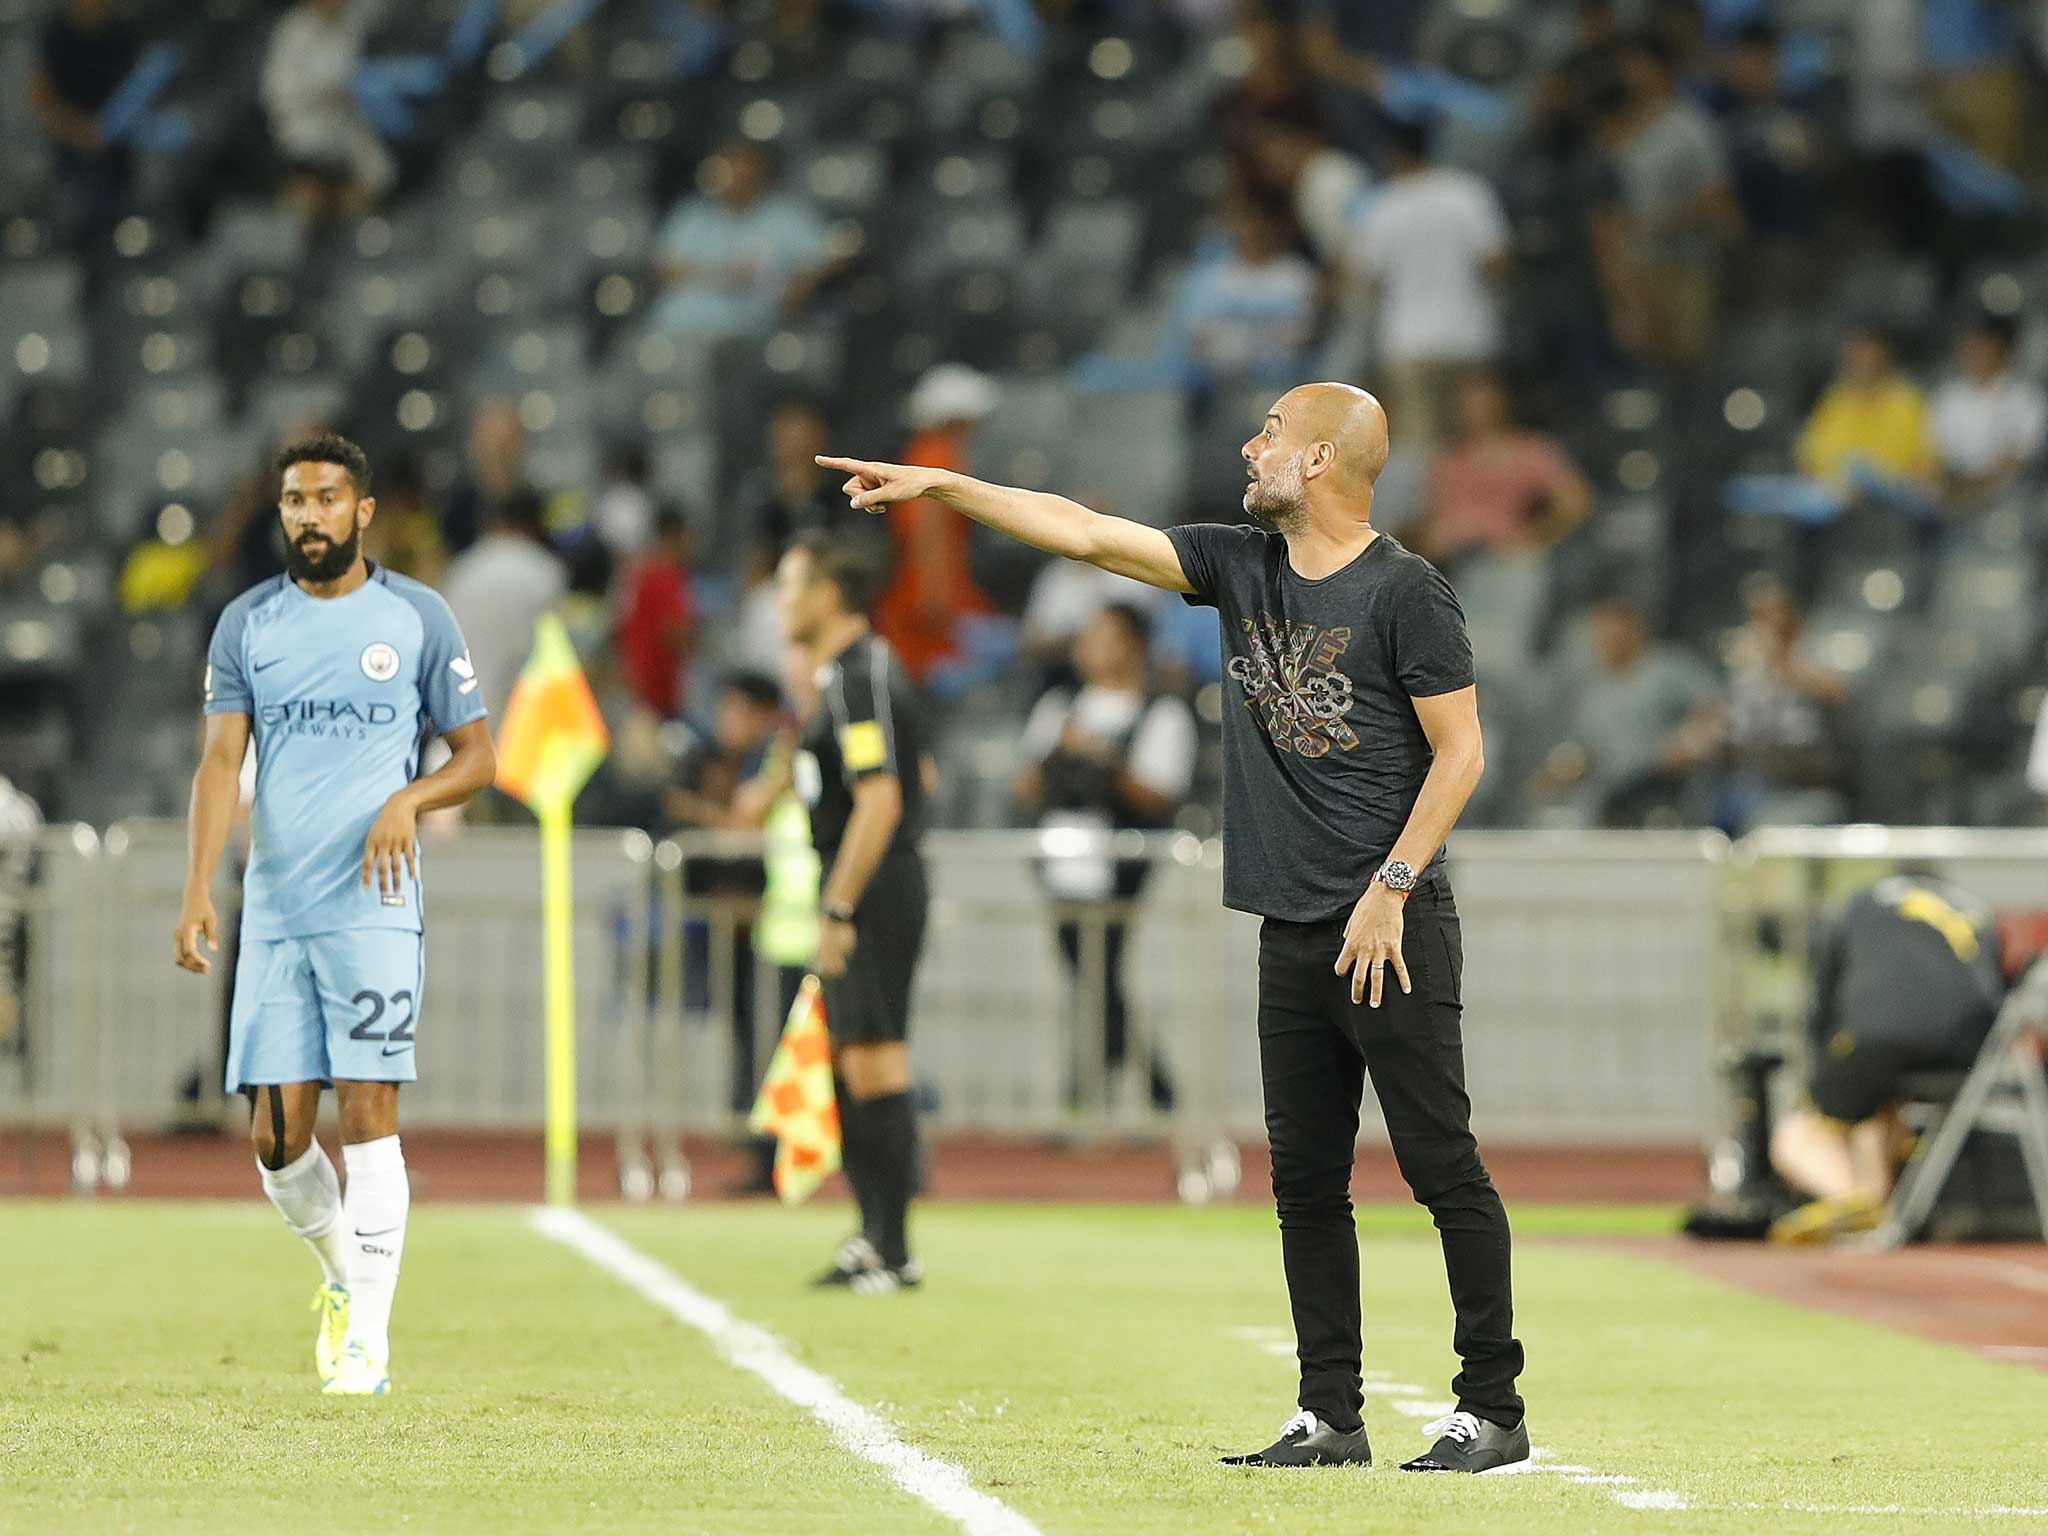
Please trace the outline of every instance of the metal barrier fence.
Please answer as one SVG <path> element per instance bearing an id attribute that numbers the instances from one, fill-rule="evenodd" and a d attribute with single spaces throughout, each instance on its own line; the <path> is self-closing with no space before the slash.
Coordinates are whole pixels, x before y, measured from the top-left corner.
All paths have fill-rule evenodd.
<path id="1" fill-rule="evenodd" d="M 1220 846 L 1185 834 L 937 833 L 926 844 L 933 903 L 913 1015 L 917 1070 L 933 1127 L 1089 1137 L 1170 1137 L 1194 1193 L 1235 1179 L 1224 1144 L 1262 1130 L 1255 1022 L 1257 920 L 1220 907 Z M 1710 834 L 1470 834 L 1454 841 L 1453 878 L 1466 930 L 1466 1055 L 1480 1134 L 1524 1142 L 1705 1142 L 1715 1122 L 1712 1046 L 1724 1036 L 1726 843 Z M 183 829 L 174 822 L 129 822 L 97 835 L 82 826 L 47 833 L 20 898 L 27 969 L 16 1039 L 0 1036 L 0 1123 L 69 1128 L 78 1182 L 121 1182 L 125 1130 L 221 1118 L 219 1079 L 237 878 L 225 867 L 215 899 L 230 931 L 210 979 L 173 969 L 169 936 L 183 879 Z M 656 843 L 637 831 L 580 830 L 575 846 L 579 1114 L 586 1129 L 616 1134 L 628 1183 L 684 1190 L 683 1132 L 735 1133 L 780 1025 L 791 984 L 749 941 L 758 899 L 732 869 L 760 849 L 755 839 L 709 834 Z M 538 848 L 531 829 L 472 827 L 427 842 L 428 973 L 419 1028 L 423 1080 L 406 1092 L 409 1127 L 539 1130 L 543 1106 Z M 1070 901 L 1050 895 L 1045 869 L 1107 859 L 1146 873 L 1130 900 Z M 1104 1069 L 1110 971 L 1120 970 L 1129 1011 L 1127 1065 Z M 1153 1069 L 1172 1086 L 1170 1111 L 1151 1102 Z"/>
<path id="2" fill-rule="evenodd" d="M 1452 876 L 1465 928 L 1465 1037 L 1476 1128 L 1492 1140 L 1712 1145 L 1750 1112 L 1723 1066 L 1759 1049 L 1799 1062 L 1811 919 L 1826 902 L 1908 860 L 1975 890 L 2004 912 L 2031 914 L 2048 940 L 2048 831 L 1850 828 L 1761 830 L 1733 846 L 1712 833 L 1464 833 L 1453 841 Z M 1216 1148 L 1262 1129 L 1255 1022 L 1257 920 L 1220 907 L 1220 846 L 1189 835 L 938 833 L 927 842 L 933 904 L 913 1014 L 917 1073 L 934 1127 L 1069 1136 L 1169 1136 L 1195 1189 L 1235 1177 Z M 128 822 L 106 830 L 57 826 L 0 854 L 0 1127 L 69 1131 L 76 1183 L 123 1182 L 127 1131 L 222 1118 L 220 1072 L 237 881 L 231 859 L 215 896 L 229 928 L 212 977 L 174 970 L 169 938 L 183 877 L 183 828 L 174 822 Z M 683 1132 L 735 1133 L 779 1028 L 793 980 L 759 956 L 749 940 L 759 898 L 735 863 L 758 855 L 757 840 L 712 834 L 655 843 L 640 831 L 581 830 L 573 844 L 579 1108 L 586 1129 L 616 1134 L 628 1179 L 684 1190 Z M 406 1093 L 408 1126 L 535 1131 L 543 1119 L 539 853 L 532 829 L 472 827 L 426 841 L 429 971 L 419 1031 L 424 1077 Z M 1071 901 L 1050 895 L 1045 869 L 1107 860 L 1146 870 L 1129 900 Z M 1120 969 L 1130 1014 L 1127 1066 L 1105 1070 L 1108 975 Z M 1153 1065 L 1174 1090 L 1170 1112 L 1150 1102 Z"/>

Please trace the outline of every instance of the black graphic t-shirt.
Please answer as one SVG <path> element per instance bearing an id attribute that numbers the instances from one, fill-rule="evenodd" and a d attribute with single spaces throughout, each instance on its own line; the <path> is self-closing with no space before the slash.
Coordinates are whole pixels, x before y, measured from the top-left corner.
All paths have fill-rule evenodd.
<path id="1" fill-rule="evenodd" d="M 1461 690 L 1475 681 L 1463 613 L 1447 580 L 1428 562 L 1383 533 L 1348 565 L 1327 577 L 1310 581 L 1293 572 L 1280 534 L 1247 526 L 1191 525 L 1167 529 L 1193 592 L 1185 600 L 1220 610 L 1224 667 L 1225 905 L 1289 921 L 1319 921 L 1349 910 L 1403 831 L 1433 758 L 1411 700 Z M 1429 868 L 1441 880 L 1441 852 Z"/>

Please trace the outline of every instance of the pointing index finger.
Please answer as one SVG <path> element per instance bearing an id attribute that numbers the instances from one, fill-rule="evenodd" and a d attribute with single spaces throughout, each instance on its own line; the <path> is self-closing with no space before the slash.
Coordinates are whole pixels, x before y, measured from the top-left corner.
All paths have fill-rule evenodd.
<path id="1" fill-rule="evenodd" d="M 875 467 L 866 461 L 837 456 L 817 455 L 814 460 L 819 466 L 857 475 L 872 475 Z"/>

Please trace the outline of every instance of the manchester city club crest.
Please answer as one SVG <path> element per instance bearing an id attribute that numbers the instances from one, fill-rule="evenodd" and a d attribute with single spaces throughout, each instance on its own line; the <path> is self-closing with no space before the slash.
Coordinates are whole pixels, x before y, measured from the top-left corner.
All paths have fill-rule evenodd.
<path id="1" fill-rule="evenodd" d="M 396 675 L 399 668 L 399 657 L 395 648 L 386 642 L 374 642 L 365 649 L 360 659 L 361 667 L 366 676 L 377 682 L 386 682 Z"/>

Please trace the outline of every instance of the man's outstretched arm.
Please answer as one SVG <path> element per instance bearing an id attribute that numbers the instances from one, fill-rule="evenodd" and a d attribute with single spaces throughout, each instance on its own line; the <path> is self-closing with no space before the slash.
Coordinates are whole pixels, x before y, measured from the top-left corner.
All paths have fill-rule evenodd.
<path id="1" fill-rule="evenodd" d="M 991 484 L 946 470 L 819 455 L 818 464 L 848 475 L 843 489 L 853 507 L 875 513 L 894 503 L 928 497 L 1015 539 L 1052 554 L 1088 563 L 1170 592 L 1192 592 L 1173 543 L 1160 529 L 1102 513 L 1057 495 Z"/>

